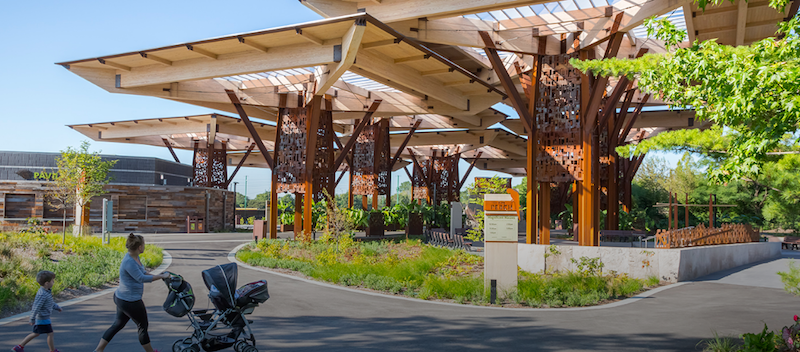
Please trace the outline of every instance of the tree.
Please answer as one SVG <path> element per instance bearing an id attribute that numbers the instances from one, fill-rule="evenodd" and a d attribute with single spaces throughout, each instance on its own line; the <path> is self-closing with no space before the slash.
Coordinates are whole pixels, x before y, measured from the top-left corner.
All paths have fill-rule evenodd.
<path id="1" fill-rule="evenodd" d="M 725 128 L 720 130 L 729 143 L 719 167 L 707 169 L 708 174 L 717 181 L 722 182 L 740 177 L 757 175 L 761 170 L 768 154 L 778 149 L 783 138 L 798 131 L 800 120 L 800 23 L 800 17 L 795 16 L 786 22 L 779 23 L 781 38 L 769 38 L 744 46 L 735 47 L 717 44 L 714 40 L 696 41 L 686 48 L 677 47 L 686 35 L 665 19 L 651 19 L 645 22 L 649 33 L 664 41 L 671 52 L 664 54 L 647 54 L 637 59 L 571 60 L 572 65 L 584 72 L 600 75 L 617 77 L 622 75 L 638 79 L 638 85 L 641 90 L 653 93 L 681 108 L 695 109 L 697 120 L 710 120 Z M 790 0 L 770 0 L 770 7 L 782 12 Z M 703 10 L 709 2 L 705 0 L 696 0 Z M 723 0 L 711 0 L 712 4 L 719 4 Z M 643 153 L 634 147 L 636 155 Z"/>
<path id="2" fill-rule="evenodd" d="M 66 232 L 66 213 L 67 209 L 75 204 L 75 197 L 76 193 L 71 187 L 67 187 L 66 183 L 60 182 L 56 178 L 56 182 L 49 188 L 45 194 L 45 200 L 47 205 L 57 210 L 61 210 L 63 215 L 62 224 L 62 246 L 65 242 Z"/>
<path id="3" fill-rule="evenodd" d="M 508 183 L 507 179 L 503 179 L 498 176 L 495 176 L 488 180 L 478 179 L 467 187 L 468 203 L 478 205 L 482 208 L 484 204 L 483 196 L 486 194 L 503 194 L 507 193 L 508 187 Z M 484 210 L 480 210 L 475 213 L 474 219 L 477 223 L 477 227 L 469 229 L 466 238 L 475 241 L 483 241 L 484 237 L 483 229 L 484 229 Z"/>
<path id="4" fill-rule="evenodd" d="M 84 216 L 83 211 L 87 204 L 91 203 L 91 198 L 107 193 L 103 188 L 109 182 L 108 171 L 116 164 L 116 160 L 103 161 L 98 152 L 89 152 L 90 143 L 84 140 L 78 150 L 69 147 L 61 152 L 61 157 L 56 159 L 58 173 L 55 183 L 55 189 L 66 190 L 72 190 L 74 197 L 65 198 L 71 200 L 75 207 L 75 225 L 73 229 L 73 235 L 78 236 L 83 234 L 83 227 L 88 224 L 83 222 Z"/>
<path id="5" fill-rule="evenodd" d="M 249 201 L 249 199 L 242 194 L 238 192 L 236 192 L 236 207 L 239 208 L 246 208 L 246 206 Z"/>
<path id="6" fill-rule="evenodd" d="M 252 207 L 254 207 L 258 209 L 265 208 L 267 203 L 270 199 L 270 191 L 266 191 L 264 192 L 256 195 L 252 200 L 248 201 L 248 205 Z"/>

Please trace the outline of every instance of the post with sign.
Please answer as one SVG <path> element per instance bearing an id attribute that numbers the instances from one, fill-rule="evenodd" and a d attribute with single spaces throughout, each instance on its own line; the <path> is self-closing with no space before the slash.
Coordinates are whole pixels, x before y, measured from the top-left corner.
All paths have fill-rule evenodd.
<path id="1" fill-rule="evenodd" d="M 509 189 L 509 194 L 484 194 L 484 232 L 485 252 L 484 275 L 484 288 L 489 290 L 492 280 L 495 280 L 499 292 L 510 292 L 516 289 L 517 284 L 518 232 L 519 210 L 519 201 L 510 193 L 515 191 Z"/>
<path id="2" fill-rule="evenodd" d="M 101 228 L 102 236 L 102 241 L 106 244 L 110 244 L 110 238 L 112 229 L 113 215 L 113 201 L 104 198 L 102 208 L 102 224 Z"/>

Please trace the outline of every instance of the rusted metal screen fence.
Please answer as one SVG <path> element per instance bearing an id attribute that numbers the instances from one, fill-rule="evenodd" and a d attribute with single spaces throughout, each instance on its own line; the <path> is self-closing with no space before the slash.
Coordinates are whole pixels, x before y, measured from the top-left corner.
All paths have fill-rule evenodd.
<path id="1" fill-rule="evenodd" d="M 698 246 L 727 244 L 757 242 L 759 241 L 759 233 L 748 224 L 724 224 L 719 228 L 708 228 L 701 224 L 695 227 L 672 230 L 659 230 L 656 235 L 655 248 L 681 248 Z"/>

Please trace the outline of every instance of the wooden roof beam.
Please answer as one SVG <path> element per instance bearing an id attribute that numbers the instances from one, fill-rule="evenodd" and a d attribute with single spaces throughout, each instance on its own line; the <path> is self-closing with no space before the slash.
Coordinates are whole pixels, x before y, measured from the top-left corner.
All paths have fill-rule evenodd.
<path id="1" fill-rule="evenodd" d="M 141 57 L 155 62 L 166 66 L 172 66 L 172 61 L 168 60 L 152 54 L 144 52 L 140 52 Z"/>
<path id="2" fill-rule="evenodd" d="M 324 41 L 306 32 L 304 32 L 302 28 L 295 28 L 296 34 L 297 34 L 301 36 L 307 40 L 318 45 L 323 45 Z"/>
<path id="3" fill-rule="evenodd" d="M 443 74 L 455 72 L 453 68 L 448 68 L 446 69 L 439 69 L 426 71 L 422 71 L 421 74 L 422 76 L 426 76 Z"/>
<path id="4" fill-rule="evenodd" d="M 249 40 L 248 39 L 242 36 L 238 36 L 237 38 L 240 43 L 245 45 L 256 50 L 260 51 L 267 54 L 269 49 L 267 47 L 254 42 L 255 41 Z"/>
<path id="5" fill-rule="evenodd" d="M 131 67 L 106 60 L 106 59 L 99 58 L 96 60 L 102 64 L 126 71 L 131 71 Z"/>
<path id="6" fill-rule="evenodd" d="M 737 22 L 736 29 L 736 35 L 735 44 L 736 46 L 744 44 L 746 28 L 747 28 L 747 21 L 748 5 L 747 1 L 743 0 L 738 0 Z"/>
<path id="7" fill-rule="evenodd" d="M 194 45 L 189 44 L 185 44 L 186 48 L 191 51 L 201 55 L 205 57 L 210 58 L 214 60 L 218 60 L 218 55 L 207 50 L 201 48 Z"/>
<path id="8" fill-rule="evenodd" d="M 129 88 L 198 80 L 252 73 L 273 71 L 301 67 L 310 67 L 334 63 L 335 54 L 340 50 L 333 45 L 325 45 L 306 44 L 302 45 L 270 48 L 270 55 L 264 55 L 260 52 L 248 51 L 223 56 L 211 62 L 201 58 L 177 61 L 171 66 L 158 66 L 138 67 L 134 72 L 123 72 L 120 76 L 119 84 L 111 87 L 122 88 Z M 81 74 L 88 71 L 72 66 L 70 70 L 88 80 L 92 81 L 92 77 Z M 198 53 L 196 45 L 193 51 Z"/>
<path id="9" fill-rule="evenodd" d="M 400 42 L 400 40 L 398 39 L 389 39 L 387 40 L 383 40 L 366 43 L 361 44 L 361 49 L 370 49 L 382 47 L 396 44 Z"/>
<path id="10" fill-rule="evenodd" d="M 301 0 L 302 4 L 326 17 L 335 17 L 350 14 L 358 11 L 359 7 L 364 9 L 368 13 L 386 23 L 416 19 L 425 17 L 432 19 L 457 16 L 510 8 L 551 2 L 551 0 L 507 0 L 473 1 L 431 0 L 386 1 L 379 4 L 375 3 L 350 3 L 327 0 Z"/>
<path id="11" fill-rule="evenodd" d="M 402 58 L 394 59 L 394 63 L 396 64 L 403 63 L 409 63 L 426 60 L 431 57 L 428 55 L 416 55 L 414 56 L 406 57 Z"/>
<path id="12" fill-rule="evenodd" d="M 343 56 L 338 64 L 331 64 L 323 66 L 328 70 L 317 79 L 314 94 L 309 94 L 306 102 L 310 102 L 311 97 L 325 94 L 333 85 L 354 63 L 364 34 L 366 29 L 366 21 L 362 19 L 357 19 L 342 39 L 341 51 Z"/>
<path id="13" fill-rule="evenodd" d="M 370 76 L 383 78 L 376 81 L 391 86 L 401 85 L 400 89 L 408 88 L 420 93 L 434 98 L 463 111 L 469 110 L 466 96 L 462 92 L 446 86 L 434 79 L 422 76 L 420 72 L 414 69 L 404 65 L 397 65 L 393 62 L 367 52 L 363 52 L 358 54 L 358 60 L 353 66 L 361 69 L 367 72 Z"/>

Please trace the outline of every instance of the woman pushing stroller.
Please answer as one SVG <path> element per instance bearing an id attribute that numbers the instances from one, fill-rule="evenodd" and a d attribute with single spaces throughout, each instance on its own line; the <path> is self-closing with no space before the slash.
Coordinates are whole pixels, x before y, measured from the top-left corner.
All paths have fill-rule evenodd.
<path id="1" fill-rule="evenodd" d="M 144 282 L 151 282 L 158 279 L 165 279 L 169 277 L 169 272 L 153 275 L 147 274 L 139 258 L 145 249 L 145 241 L 141 235 L 135 235 L 131 233 L 127 238 L 126 245 L 128 252 L 124 257 L 120 266 L 120 284 L 114 295 L 113 299 L 116 305 L 116 317 L 114 323 L 107 329 L 96 348 L 94 352 L 102 352 L 115 335 L 126 325 L 129 320 L 133 320 L 138 329 L 138 339 L 144 350 L 148 352 L 153 352 L 148 333 L 148 320 L 145 305 L 142 299 Z"/>

